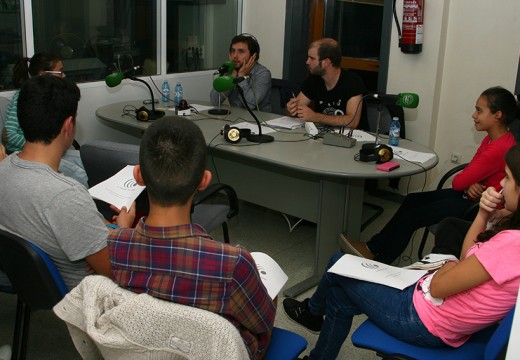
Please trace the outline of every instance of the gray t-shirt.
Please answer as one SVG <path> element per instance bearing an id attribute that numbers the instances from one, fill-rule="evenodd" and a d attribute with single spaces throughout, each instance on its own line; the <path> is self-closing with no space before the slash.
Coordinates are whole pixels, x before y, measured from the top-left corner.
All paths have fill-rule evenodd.
<path id="1" fill-rule="evenodd" d="M 109 231 L 104 224 L 102 215 L 97 211 L 95 204 L 87 190 L 75 180 L 55 172 L 47 165 L 20 159 L 16 153 L 6 159 L 0 162 L 0 228 L 32 242 L 44 250 L 53 260 L 69 288 L 76 286 L 87 274 L 85 257 L 96 253 L 107 246 L 106 239 Z"/>

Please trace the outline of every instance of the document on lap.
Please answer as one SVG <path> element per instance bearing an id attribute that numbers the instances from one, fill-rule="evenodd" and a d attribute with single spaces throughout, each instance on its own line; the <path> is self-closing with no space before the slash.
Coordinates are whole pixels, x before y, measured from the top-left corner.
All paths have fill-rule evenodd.
<path id="1" fill-rule="evenodd" d="M 414 270 L 396 267 L 375 261 L 348 254 L 345 254 L 327 271 L 333 273 L 346 277 L 380 284 L 396 288 L 402 290 L 409 286 L 414 284 L 423 276 L 428 272 L 425 270 Z"/>
<path id="2" fill-rule="evenodd" d="M 113 205 L 120 209 L 123 207 L 129 209 L 132 203 L 141 193 L 145 188 L 145 186 L 141 186 L 137 184 L 133 176 L 133 172 L 134 166 L 128 164 L 126 167 L 110 178 L 92 187 L 88 191 L 94 199 L 98 199 Z"/>
<path id="3" fill-rule="evenodd" d="M 278 294 L 289 278 L 276 261 L 266 254 L 261 252 L 252 252 L 251 254 L 254 259 L 262 281 L 270 297 L 274 299 Z"/>

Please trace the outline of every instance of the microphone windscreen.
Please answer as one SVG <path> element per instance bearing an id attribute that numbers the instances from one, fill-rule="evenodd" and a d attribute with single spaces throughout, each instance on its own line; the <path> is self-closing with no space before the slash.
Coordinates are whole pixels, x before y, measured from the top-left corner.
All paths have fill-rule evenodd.
<path id="1" fill-rule="evenodd" d="M 413 93 L 399 93 L 399 98 L 396 104 L 405 108 L 417 108 L 419 104 L 419 97 L 417 94 Z"/>
<path id="2" fill-rule="evenodd" d="M 223 65 L 223 66 L 227 67 L 227 69 L 226 73 L 228 74 L 232 72 L 233 72 L 234 68 L 234 64 L 233 62 L 228 60 L 229 61 L 224 62 Z"/>
<path id="3" fill-rule="evenodd" d="M 105 78 L 105 82 L 108 87 L 114 87 L 120 84 L 124 78 L 124 76 L 123 72 L 115 72 L 110 74 Z"/>
<path id="4" fill-rule="evenodd" d="M 221 76 L 216 78 L 215 78 L 213 82 L 213 89 L 218 92 L 222 92 L 230 90 L 234 88 L 235 86 L 234 81 L 233 83 L 234 78 L 230 76 Z"/>

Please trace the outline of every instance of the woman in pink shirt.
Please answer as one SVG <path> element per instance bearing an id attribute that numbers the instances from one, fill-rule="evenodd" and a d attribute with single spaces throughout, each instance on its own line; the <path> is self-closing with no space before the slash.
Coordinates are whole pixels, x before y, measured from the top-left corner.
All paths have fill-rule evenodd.
<path id="1" fill-rule="evenodd" d="M 463 171 L 456 175 L 452 183 L 452 188 L 423 192 L 411 193 L 407 195 L 397 212 L 381 231 L 373 236 L 368 242 L 364 243 L 353 241 L 345 234 L 340 234 L 340 245 L 344 252 L 390 264 L 405 250 L 414 232 L 420 228 L 436 224 L 448 217 L 462 217 L 467 209 L 479 200 L 481 193 L 490 186 L 499 189 L 500 180 L 504 177 L 504 157 L 506 153 L 515 143 L 514 137 L 509 130 L 509 125 L 516 119 L 520 119 L 520 109 L 513 94 L 507 90 L 500 87 L 493 87 L 484 91 L 477 100 L 472 117 L 476 131 L 483 131 L 487 133 L 473 158 Z"/>
<path id="2" fill-rule="evenodd" d="M 426 275 L 414 285 L 401 290 L 374 283 L 353 279 L 326 272 L 312 297 L 301 302 L 290 298 L 285 299 L 283 304 L 286 314 L 293 320 L 312 331 L 321 333 L 308 359 L 335 359 L 350 330 L 353 316 L 364 313 L 378 326 L 396 338 L 409 343 L 425 347 L 461 346 L 472 334 L 501 320 L 515 304 L 520 283 L 520 267 L 517 262 L 520 257 L 520 212 L 518 206 L 520 195 L 520 145 L 515 145 L 506 155 L 505 176 L 499 184 L 504 189 L 501 193 L 492 187 L 487 188 L 481 196 L 479 212 L 466 236 L 460 260 L 446 263 L 435 273 Z M 503 217 L 488 229 L 488 224 L 493 222 L 498 205 L 503 205 L 509 216 Z M 343 255 L 338 253 L 329 263 L 329 268 Z"/>

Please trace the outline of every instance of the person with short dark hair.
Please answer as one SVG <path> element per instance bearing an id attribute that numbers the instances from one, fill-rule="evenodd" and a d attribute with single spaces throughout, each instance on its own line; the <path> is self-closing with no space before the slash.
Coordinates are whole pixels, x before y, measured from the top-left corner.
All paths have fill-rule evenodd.
<path id="1" fill-rule="evenodd" d="M 80 91 L 76 84 L 65 79 L 47 75 L 42 75 L 27 80 L 21 88 L 18 99 L 20 124 L 27 140 L 21 152 L 12 154 L 0 162 L 0 177 L 2 181 L 0 188 L 0 196 L 2 203 L 0 210 L 0 229 L 16 235 L 33 243 L 47 253 L 56 265 L 68 288 L 73 288 L 88 274 L 95 273 L 112 277 L 107 246 L 108 224 L 97 210 L 95 203 L 85 187 L 75 180 L 60 173 L 58 169 L 63 152 L 71 146 L 76 132 L 76 117 Z M 128 212 L 123 207 L 116 220 L 117 226 L 131 226 L 135 215 L 134 205 Z M 4 277 L 0 275 L 0 286 L 9 286 Z"/>
<path id="2" fill-rule="evenodd" d="M 28 79 L 38 76 L 45 75 L 50 75 L 58 77 L 65 77 L 64 68 L 63 64 L 60 58 L 52 53 L 45 52 L 41 52 L 32 56 L 32 58 L 25 57 L 20 59 L 15 65 L 13 72 L 13 82 L 16 88 L 20 88 Z M 26 138 L 19 123 L 18 106 L 18 100 L 19 92 L 15 92 L 7 108 L 5 128 L 7 136 L 6 150 L 10 153 L 21 151 L 26 141 Z M 74 178 L 88 188 L 88 179 L 78 150 L 71 148 L 66 150 L 63 156 L 59 168 L 65 175 Z"/>
<path id="3" fill-rule="evenodd" d="M 362 98 L 366 90 L 365 86 L 360 76 L 351 70 L 341 68 L 342 51 L 338 42 L 330 38 L 325 38 L 312 42 L 308 50 L 307 64 L 310 75 L 303 83 L 301 92 L 287 103 L 287 109 L 290 114 L 305 122 L 314 122 L 330 126 L 341 126 L 351 128 L 357 128 L 361 120 L 362 106 Z M 309 106 L 314 102 L 314 109 Z"/>
<path id="4" fill-rule="evenodd" d="M 260 47 L 256 38 L 249 34 L 241 34 L 235 36 L 231 42 L 229 50 L 229 60 L 233 62 L 234 68 L 230 76 L 237 77 L 249 76 L 249 78 L 237 84 L 243 91 L 246 102 L 251 110 L 256 110 L 267 112 L 271 112 L 272 108 L 271 103 L 271 72 L 264 66 L 259 63 L 260 51 Z M 237 89 L 234 89 L 220 93 L 212 89 L 210 93 L 211 101 L 213 105 L 218 105 L 224 101 L 227 96 L 231 106 L 240 107 L 245 107 L 242 99 Z"/>
<path id="5" fill-rule="evenodd" d="M 191 205 L 196 191 L 205 189 L 211 182 L 212 174 L 206 167 L 206 142 L 200 129 L 192 122 L 182 117 L 172 116 L 156 120 L 145 132 L 141 140 L 139 163 L 133 170 L 136 183 L 147 186 L 150 206 L 150 214 L 140 219 L 135 229 L 119 229 L 110 234 L 108 244 L 114 277 L 120 286 L 138 293 L 145 293 L 158 298 L 207 310 L 218 314 L 229 320 L 239 331 L 248 349 L 251 359 L 262 359 L 268 347 L 275 316 L 275 307 L 261 280 L 253 258 L 244 248 L 214 241 L 200 225 L 191 223 Z"/>

